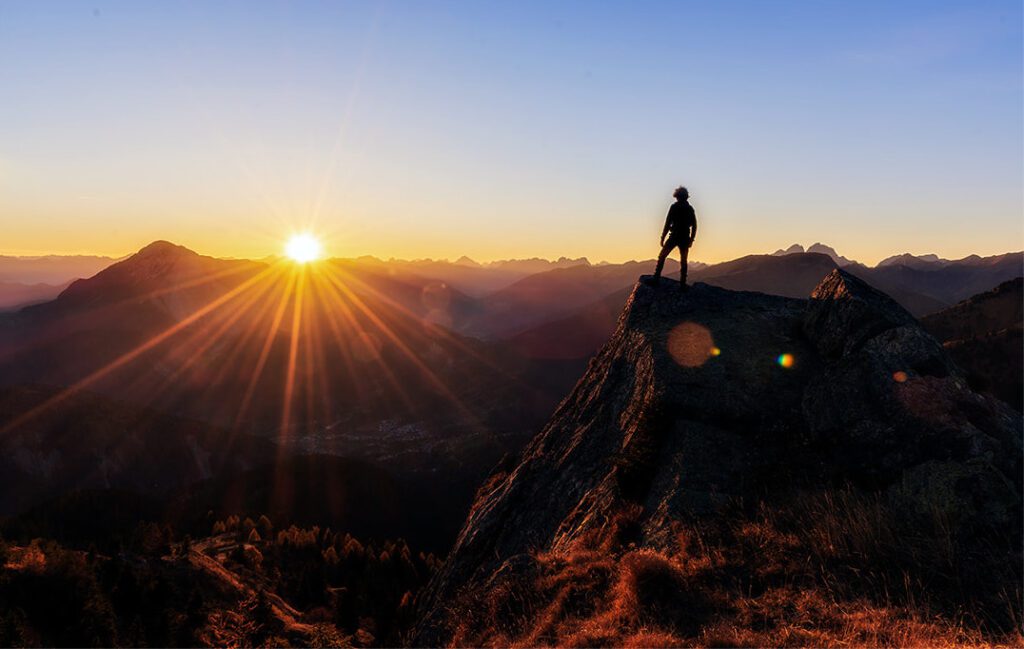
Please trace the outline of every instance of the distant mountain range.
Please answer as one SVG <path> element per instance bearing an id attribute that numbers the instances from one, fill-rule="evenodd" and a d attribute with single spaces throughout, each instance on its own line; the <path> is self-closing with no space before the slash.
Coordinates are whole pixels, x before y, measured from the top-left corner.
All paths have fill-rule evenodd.
<path id="1" fill-rule="evenodd" d="M 584 358 L 589 357 L 611 333 L 628 292 L 630 279 L 650 270 L 651 264 L 636 263 L 618 266 L 621 274 L 607 268 L 606 280 L 587 282 L 590 293 L 577 288 L 589 272 L 580 268 L 535 275 L 498 293 L 505 299 L 503 310 L 517 315 L 504 321 L 492 333 L 509 338 L 520 352 L 532 357 L 565 359 L 575 352 Z M 1019 252 L 987 258 L 970 257 L 931 269 L 912 268 L 896 264 L 871 268 L 856 264 L 846 265 L 845 270 L 883 290 L 916 316 L 936 312 L 972 295 L 1024 274 L 1024 257 Z M 839 265 L 824 253 L 795 252 L 782 255 L 753 255 L 691 271 L 688 280 L 736 290 L 749 290 L 790 297 L 806 297 L 822 277 Z M 602 291 L 606 293 L 586 304 L 573 308 L 575 297 Z M 548 313 L 549 318 L 528 323 L 528 314 Z M 570 273 L 578 282 L 567 285 L 564 275 Z"/>
<path id="2" fill-rule="evenodd" d="M 986 259 L 990 260 L 997 259 L 1002 256 L 984 258 L 977 255 L 970 255 L 958 260 L 945 259 L 933 254 L 914 255 L 909 253 L 903 253 L 890 256 L 877 263 L 873 268 L 900 266 L 922 270 L 934 270 L 952 264 L 984 264 Z M 794 244 L 785 249 L 780 249 L 771 254 L 775 256 L 780 256 L 803 253 L 817 253 L 824 254 L 832 258 L 839 267 L 851 266 L 870 267 L 842 256 L 833 247 L 820 243 L 815 243 L 805 248 L 800 244 Z"/>
<path id="3" fill-rule="evenodd" d="M 375 268 L 386 273 L 405 272 L 442 282 L 474 299 L 488 296 L 532 275 L 555 270 L 577 267 L 619 267 L 637 263 L 653 265 L 653 260 L 619 263 L 600 262 L 593 265 L 586 257 L 573 258 L 563 257 L 553 260 L 538 258 L 513 259 L 478 262 L 465 255 L 454 261 L 429 259 L 403 260 L 394 258 L 385 260 L 370 256 L 339 260 L 337 262 L 365 269 Z M 0 256 L 0 310 L 7 310 L 53 299 L 75 279 L 90 277 L 118 260 L 110 257 L 48 255 L 33 257 Z M 983 258 L 973 255 L 957 260 L 943 259 L 934 254 L 914 255 L 903 253 L 883 259 L 873 268 L 904 267 L 919 270 L 933 270 L 950 265 L 984 263 Z M 820 243 L 815 243 L 807 247 L 797 244 L 776 251 L 773 256 L 809 253 L 825 254 L 839 267 L 871 268 L 840 255 L 833 247 Z M 693 271 L 721 265 L 690 261 L 689 268 Z M 280 257 L 272 256 L 256 262 L 268 264 L 280 261 Z M 672 272 L 673 263 L 670 259 L 668 272 Z"/>
<path id="4" fill-rule="evenodd" d="M 503 453 L 512 452 L 533 433 L 585 368 L 588 359 L 611 335 L 637 277 L 653 269 L 653 261 L 593 265 L 583 259 L 494 263 L 358 260 L 328 260 L 297 274 L 290 263 L 215 259 L 167 242 L 156 242 L 84 279 L 75 280 L 54 299 L 0 316 L 0 384 L 29 408 L 39 400 L 23 391 L 48 385 L 55 412 L 69 418 L 79 394 L 97 393 L 133 409 L 148 408 L 181 419 L 274 441 L 290 452 L 340 454 L 417 473 L 444 470 L 459 481 L 482 475 Z M 885 291 L 916 316 L 936 312 L 1023 274 L 1021 253 L 993 257 L 930 261 L 916 266 L 894 261 L 872 268 L 850 262 L 845 271 Z M 838 255 L 795 251 L 777 255 L 752 255 L 719 264 L 690 266 L 689 280 L 729 289 L 804 299 L 844 258 Z M 974 333 L 937 333 L 960 364 L 973 367 L 957 346 L 976 354 L 981 364 L 1020 335 L 1011 322 L 1004 335 L 989 322 Z M 993 301 L 976 298 L 945 315 L 926 320 L 930 329 L 944 320 L 982 322 Z M 1017 284 L 996 291 L 1001 310 L 1010 309 Z M 997 375 L 981 366 L 967 371 L 977 386 Z M 127 417 L 110 405 L 96 405 L 111 422 Z M 28 428 L 7 440 L 31 439 Z M 20 407 L 9 400 L 7 412 L 13 417 Z M 24 452 L 11 447 L 7 457 L 17 459 Z M 188 456 L 178 449 L 166 453 L 183 460 Z M 76 387 L 64 404 L 63 388 Z M 679 272 L 670 262 L 667 276 Z M 182 464 L 182 476 L 194 470 Z"/>
<path id="5" fill-rule="evenodd" d="M 31 304 L 52 300 L 74 280 L 78 278 L 90 277 L 115 261 L 113 258 L 98 256 L 71 256 L 53 255 L 33 257 L 9 256 L 0 255 L 0 311 L 13 309 Z"/>
<path id="6" fill-rule="evenodd" d="M 369 305 L 368 311 L 385 312 L 405 323 L 400 328 L 418 332 L 415 337 L 430 336 L 424 322 L 462 335 L 493 341 L 505 340 L 514 353 L 533 359 L 587 358 L 609 334 L 634 278 L 652 269 L 653 261 L 592 265 L 586 259 L 518 260 L 481 264 L 471 261 L 384 261 L 366 257 L 324 262 L 335 272 L 350 278 L 347 290 Z M 16 333 L 6 344 L 9 354 L 25 354 L 23 334 L 30 331 L 34 346 L 33 362 L 16 365 L 33 368 L 29 375 L 65 384 L 95 366 L 114 349 L 127 351 L 270 267 L 267 263 L 207 258 L 167 242 L 157 242 L 89 279 L 73 282 L 56 300 L 26 309 L 6 320 Z M 803 252 L 797 244 L 773 255 L 752 255 L 714 265 L 691 264 L 689 281 L 792 297 L 806 297 L 823 276 L 838 266 L 882 289 L 917 316 L 935 312 L 1024 273 L 1021 252 L 985 258 L 972 256 L 956 261 L 924 258 L 908 265 L 906 255 L 893 257 L 872 269 L 847 259 L 821 243 L 808 248 L 824 252 Z M 250 308 L 236 326 L 225 325 L 228 339 L 245 323 L 267 327 L 273 315 L 264 308 L 258 317 Z M 268 360 L 280 364 L 283 351 L 275 345 Z M 677 274 L 679 265 L 669 262 L 665 275 Z M 278 327 L 285 334 L 291 326 L 286 321 Z"/>
<path id="7" fill-rule="evenodd" d="M 65 284 L 76 278 L 89 277 L 115 262 L 116 258 L 103 256 L 81 255 L 9 256 L 0 254 L 0 282 L 41 283 L 56 285 Z"/>
<path id="8" fill-rule="evenodd" d="M 69 284 L 54 285 L 42 283 L 29 284 L 17 282 L 0 281 L 0 311 L 12 310 L 55 299 Z"/>

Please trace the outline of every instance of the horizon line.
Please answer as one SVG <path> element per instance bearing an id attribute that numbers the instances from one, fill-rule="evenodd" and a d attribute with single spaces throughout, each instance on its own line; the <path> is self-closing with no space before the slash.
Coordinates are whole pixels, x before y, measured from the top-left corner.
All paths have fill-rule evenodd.
<path id="1" fill-rule="evenodd" d="M 431 262 L 457 264 L 459 260 L 465 258 L 479 266 L 486 266 L 506 262 L 538 260 L 553 264 L 561 260 L 578 261 L 594 266 L 603 265 L 616 265 L 654 260 L 656 255 L 644 258 L 632 258 L 613 261 L 605 259 L 594 261 L 587 255 L 574 257 L 563 255 L 553 258 L 536 255 L 530 256 L 479 259 L 465 253 L 454 259 L 447 257 L 385 257 L 369 253 L 358 255 L 323 255 L 322 261 L 371 259 L 385 263 L 402 263 Z M 281 252 L 270 253 L 260 256 L 244 256 L 211 254 L 167 239 L 155 239 L 130 252 L 118 255 L 93 252 L 53 252 L 0 250 L 0 257 L 28 260 L 52 257 L 90 257 L 108 259 L 115 263 L 130 258 L 145 248 L 156 243 L 163 242 L 184 248 L 199 255 L 218 259 L 256 261 L 285 257 Z M 891 258 L 906 255 L 917 257 L 933 255 L 944 261 L 956 262 L 972 257 L 986 258 L 1014 254 L 1024 254 L 1024 250 L 1012 250 L 991 254 L 972 253 L 956 258 L 946 258 L 933 252 L 917 253 L 907 251 L 897 252 L 881 257 L 874 264 L 848 257 L 830 244 L 817 242 L 803 246 L 806 255 L 810 246 L 821 245 L 830 248 L 839 256 L 847 259 L 852 263 L 874 268 L 881 262 Z M 690 263 L 712 265 L 756 255 L 772 256 L 800 243 L 795 243 L 785 248 L 780 248 L 773 252 L 748 252 L 737 256 L 709 261 L 690 259 Z"/>

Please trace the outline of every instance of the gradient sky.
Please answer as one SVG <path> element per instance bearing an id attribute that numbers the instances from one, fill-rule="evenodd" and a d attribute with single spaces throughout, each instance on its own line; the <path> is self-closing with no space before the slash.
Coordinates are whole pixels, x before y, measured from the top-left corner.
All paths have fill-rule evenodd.
<path id="1" fill-rule="evenodd" d="M 1024 249 L 1024 105 L 1021 2 L 1001 2 L 457 2 L 57 2 L 0 0 L 0 253 L 128 253 L 155 239 L 168 239 L 208 254 L 258 257 L 279 252 L 289 231 L 311 228 L 324 236 L 329 253 L 340 256 L 501 258 L 568 255 L 615 261 L 653 257 L 672 189 L 681 182 L 690 187 L 701 231 L 691 258 L 714 261 L 820 240 L 865 263 L 903 251 L 956 257 Z"/>

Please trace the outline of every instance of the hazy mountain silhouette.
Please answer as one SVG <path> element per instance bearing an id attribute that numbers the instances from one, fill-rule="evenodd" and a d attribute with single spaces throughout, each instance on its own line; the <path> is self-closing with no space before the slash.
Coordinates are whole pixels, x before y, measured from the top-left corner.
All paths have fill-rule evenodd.
<path id="1" fill-rule="evenodd" d="M 806 297 L 824 275 L 836 267 L 835 262 L 826 255 L 814 253 L 799 253 L 779 257 L 768 255 L 750 255 L 731 261 L 711 265 L 692 274 L 693 280 L 736 290 L 749 290 L 791 297 Z"/>
<path id="2" fill-rule="evenodd" d="M 70 256 L 52 255 L 32 257 L 8 256 L 0 255 L 0 311 L 17 309 L 30 305 L 53 300 L 75 279 L 91 276 L 115 262 L 114 258 L 95 256 Z"/>
<path id="3" fill-rule="evenodd" d="M 425 281 L 431 281 L 444 284 L 451 289 L 471 297 L 478 297 L 503 288 L 530 274 L 522 270 L 498 268 L 460 261 L 455 262 L 430 260 L 407 261 L 403 260 L 389 260 L 385 261 L 370 257 L 361 257 L 354 260 L 339 260 L 338 263 L 349 264 L 366 272 L 386 273 L 399 272 L 419 276 Z"/>
<path id="4" fill-rule="evenodd" d="M 950 260 L 939 258 L 936 254 L 914 255 L 907 253 L 903 253 L 885 258 L 876 264 L 876 267 L 883 267 L 888 266 L 901 265 L 913 268 L 932 269 L 951 263 Z"/>
<path id="5" fill-rule="evenodd" d="M 607 341 L 614 329 L 620 313 L 631 291 L 627 288 L 611 294 L 600 300 L 580 308 L 568 316 L 542 323 L 512 336 L 506 340 L 517 352 L 529 358 L 570 360 L 574 359 L 583 360 L 588 358 Z"/>
<path id="6" fill-rule="evenodd" d="M 692 280 L 735 290 L 744 290 L 791 297 L 807 297 L 822 277 L 836 267 L 835 263 L 825 255 L 809 253 L 797 253 L 784 256 L 752 255 L 690 271 Z M 614 331 L 620 312 L 633 288 L 628 286 L 587 305 L 568 316 L 534 326 L 508 339 L 523 354 L 537 358 L 587 358 L 603 345 Z"/>
<path id="7" fill-rule="evenodd" d="M 804 297 L 810 294 L 822 277 L 836 267 L 835 262 L 826 255 L 814 253 L 789 253 L 785 255 L 752 255 L 690 271 L 692 280 L 735 290 L 755 291 L 790 297 Z M 513 336 L 509 341 L 522 353 L 533 358 L 586 358 L 593 354 L 614 331 L 619 313 L 631 289 L 627 287 L 581 308 L 569 315 L 536 325 Z M 915 312 L 929 312 L 942 307 L 943 302 L 906 291 L 898 291 L 897 300 Z"/>
<path id="8" fill-rule="evenodd" d="M 77 278 L 89 277 L 114 263 L 116 259 L 103 256 L 76 255 L 13 256 L 0 254 L 0 282 L 13 282 L 25 284 L 38 284 L 63 285 Z"/>
<path id="9" fill-rule="evenodd" d="M 470 325 L 466 332 L 486 337 L 506 337 L 525 330 L 533 325 L 567 315 L 577 308 L 600 300 L 612 293 L 630 285 L 637 275 L 653 268 L 653 261 L 637 262 L 600 266 L 573 266 L 531 275 L 501 290 L 487 296 L 481 300 L 482 312 L 479 318 Z M 678 271 L 678 263 L 670 260 L 666 267 L 667 275 Z"/>
<path id="10" fill-rule="evenodd" d="M 775 256 L 779 256 L 798 253 L 802 253 L 806 252 L 805 248 L 800 244 L 795 243 L 785 249 L 779 249 L 772 253 Z"/>
<path id="11" fill-rule="evenodd" d="M 810 597 L 820 616 L 841 615 L 826 608 L 837 599 L 864 608 L 876 596 L 881 606 L 900 607 L 883 588 L 869 589 L 874 580 L 927 578 L 939 558 L 942 532 L 932 530 L 936 506 L 957 514 L 946 520 L 956 562 L 945 576 L 931 576 L 932 605 L 953 619 L 965 604 L 994 607 L 993 583 L 1016 587 L 1003 566 L 1018 556 L 1002 535 L 1020 536 L 1022 420 L 1000 401 L 970 391 L 940 344 L 895 302 L 848 273 L 833 269 L 806 300 L 731 291 L 699 283 L 682 295 L 669 283 L 657 288 L 636 284 L 612 336 L 549 422 L 517 459 L 501 467 L 482 487 L 451 554 L 424 597 L 417 644 L 477 645 L 545 642 L 620 645 L 635 634 L 640 647 L 657 637 L 662 646 L 692 643 L 711 622 L 755 632 L 736 606 L 773 598 Z M 874 554 L 901 552 L 902 544 L 935 536 L 937 543 L 892 570 Z M 833 544 L 854 533 L 852 519 L 870 517 L 852 553 L 816 541 L 834 528 Z M 860 591 L 851 592 L 833 570 L 856 567 Z M 820 552 L 840 563 L 801 567 Z"/>
<path id="12" fill-rule="evenodd" d="M 178 321 L 261 269 L 262 264 L 241 260 L 226 260 L 200 255 L 184 247 L 164 241 L 157 241 L 146 246 L 133 255 L 109 266 L 89 278 L 75 280 L 52 302 L 25 309 L 25 316 L 32 320 L 66 314 L 83 315 L 85 311 L 109 307 L 116 308 L 125 306 L 125 301 L 136 305 L 141 299 L 160 317 L 168 321 Z"/>
<path id="13" fill-rule="evenodd" d="M 515 259 L 494 261 L 487 264 L 488 267 L 519 271 L 530 274 L 563 268 L 568 268 L 578 266 L 589 266 L 590 262 L 586 257 L 572 258 L 563 256 L 554 261 L 541 258 Z"/>
<path id="14" fill-rule="evenodd" d="M 975 255 L 933 267 L 911 267 L 898 263 L 870 268 L 857 265 L 847 269 L 873 285 L 897 298 L 900 293 L 916 294 L 942 303 L 946 307 L 981 292 L 989 290 L 1000 283 L 1024 274 L 1024 253 L 1015 252 L 983 258 Z M 923 315 L 936 310 L 910 309 L 917 315 Z"/>
<path id="15" fill-rule="evenodd" d="M 16 310 L 30 305 L 53 300 L 66 288 L 68 284 L 56 285 L 41 283 L 30 284 L 17 282 L 0 281 L 0 311 L 9 310 Z"/>
<path id="16" fill-rule="evenodd" d="M 840 266 L 847 266 L 858 263 L 838 254 L 834 248 L 820 243 L 815 243 L 807 248 L 806 252 L 824 254 L 831 258 Z"/>
<path id="17" fill-rule="evenodd" d="M 858 263 L 842 256 L 833 248 L 827 245 L 816 242 L 805 249 L 801 244 L 794 244 L 787 248 L 778 250 L 771 255 L 776 256 L 805 253 L 812 253 L 823 254 L 830 257 L 838 266 L 846 266 Z"/>
<path id="18" fill-rule="evenodd" d="M 402 269 L 446 284 L 458 291 L 474 297 L 481 297 L 506 287 L 530 275 L 560 268 L 590 265 L 586 258 L 573 259 L 562 257 L 554 261 L 538 258 L 503 260 L 479 263 L 464 255 L 454 262 L 428 259 L 416 260 L 402 260 L 392 259 L 385 261 L 370 257 L 362 257 L 355 260 L 359 264 L 378 267 L 389 270 Z"/>

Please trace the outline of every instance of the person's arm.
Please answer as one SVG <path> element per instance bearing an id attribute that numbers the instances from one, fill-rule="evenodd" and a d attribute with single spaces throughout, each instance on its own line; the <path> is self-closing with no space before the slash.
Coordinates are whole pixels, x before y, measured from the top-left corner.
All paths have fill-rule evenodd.
<path id="1" fill-rule="evenodd" d="M 660 239 L 660 245 L 664 245 L 666 237 L 671 228 L 673 219 L 672 214 L 672 209 L 671 206 L 666 217 L 665 223 Z"/>
<path id="2" fill-rule="evenodd" d="M 696 237 L 697 231 L 697 221 L 695 211 L 693 211 L 692 226 L 690 237 L 690 244 L 692 245 Z"/>

